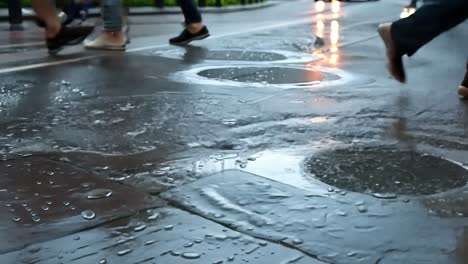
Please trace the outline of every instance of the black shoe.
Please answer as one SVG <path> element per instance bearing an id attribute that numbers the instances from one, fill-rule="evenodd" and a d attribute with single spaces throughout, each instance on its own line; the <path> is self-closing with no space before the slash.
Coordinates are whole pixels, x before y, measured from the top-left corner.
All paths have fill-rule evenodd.
<path id="1" fill-rule="evenodd" d="M 185 45 L 195 40 L 201 40 L 206 38 L 210 36 L 209 32 L 206 26 L 204 26 L 200 31 L 194 34 L 190 33 L 187 29 L 184 29 L 180 35 L 176 37 L 169 40 L 170 44 L 177 45 Z"/>
<path id="2" fill-rule="evenodd" d="M 58 34 L 55 37 L 46 39 L 47 46 L 50 54 L 55 54 L 61 50 L 65 46 L 70 45 L 74 45 L 78 44 L 84 40 L 88 35 L 92 33 L 94 27 L 90 26 L 81 26 L 77 27 L 62 27 Z"/>

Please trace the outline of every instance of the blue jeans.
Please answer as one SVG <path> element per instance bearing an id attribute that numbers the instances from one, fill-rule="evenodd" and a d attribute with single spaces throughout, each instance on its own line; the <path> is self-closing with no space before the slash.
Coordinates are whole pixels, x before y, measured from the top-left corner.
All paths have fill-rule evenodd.
<path id="1" fill-rule="evenodd" d="M 123 23 L 123 17 L 122 13 L 123 11 L 122 4 L 122 0 L 102 0 L 101 6 L 102 10 L 101 10 L 104 23 L 104 31 L 109 32 L 115 32 L 122 31 Z"/>

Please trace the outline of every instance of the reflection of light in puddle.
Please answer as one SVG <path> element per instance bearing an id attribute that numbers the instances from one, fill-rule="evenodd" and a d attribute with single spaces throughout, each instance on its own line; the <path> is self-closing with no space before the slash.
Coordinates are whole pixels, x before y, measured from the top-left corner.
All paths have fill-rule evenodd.
<path id="1" fill-rule="evenodd" d="M 316 35 L 321 38 L 323 38 L 324 34 L 325 25 L 323 21 L 322 20 L 318 20 L 320 21 L 317 21 L 316 28 Z"/>
<path id="2" fill-rule="evenodd" d="M 321 116 L 317 117 L 311 118 L 308 120 L 312 123 L 322 123 L 330 121 L 330 118 Z"/>
<path id="3" fill-rule="evenodd" d="M 302 164 L 306 157 L 315 153 L 325 147 L 332 147 L 341 144 L 338 142 L 328 140 L 324 140 L 312 145 L 298 149 L 266 150 L 246 158 L 227 159 L 223 160 L 212 158 L 206 160 L 198 161 L 195 165 L 195 172 L 199 174 L 210 174 L 225 170 L 236 169 L 244 171 L 300 188 L 316 192 L 322 194 L 327 190 L 329 186 L 305 174 L 302 168 Z M 230 158 L 236 154 L 232 155 L 227 154 Z"/>
<path id="4" fill-rule="evenodd" d="M 315 180 L 303 175 L 301 166 L 302 162 L 306 157 L 298 153 L 283 151 L 263 151 L 253 156 L 254 161 L 240 161 L 237 159 L 217 160 L 213 159 L 197 162 L 196 167 L 197 173 L 213 173 L 226 170 L 235 169 L 241 170 L 264 177 L 293 186 L 309 190 L 314 190 L 322 192 L 328 187 L 319 181 Z M 247 162 L 249 164 L 243 166 Z"/>
<path id="5" fill-rule="evenodd" d="M 337 54 L 332 54 L 329 59 L 329 62 L 332 64 L 337 64 L 339 61 L 339 55 Z"/>
<path id="6" fill-rule="evenodd" d="M 335 13 L 339 13 L 341 9 L 341 4 L 340 2 L 336 0 L 332 0 L 331 7 L 332 12 Z"/>
<path id="7" fill-rule="evenodd" d="M 315 2 L 315 11 L 318 12 L 323 12 L 325 9 L 325 2 L 320 0 L 320 1 Z"/>
<path id="8" fill-rule="evenodd" d="M 324 58 L 326 63 L 330 64 L 334 66 L 338 64 L 340 59 L 339 51 L 340 29 L 340 25 L 339 21 L 335 19 L 330 22 L 330 27 L 329 38 L 330 42 L 329 49 L 330 55 L 323 53 L 325 51 L 321 49 L 314 51 L 313 55 Z M 316 18 L 315 33 L 317 37 L 323 38 L 324 36 L 326 27 L 324 21 L 324 16 L 320 14 Z"/>
<path id="9" fill-rule="evenodd" d="M 339 30 L 340 28 L 339 23 L 337 20 L 333 20 L 331 23 L 330 41 L 331 43 L 330 52 L 332 53 L 329 58 L 329 63 L 333 65 L 336 65 L 339 61 L 338 48 L 338 44 L 340 36 L 340 32 Z"/>

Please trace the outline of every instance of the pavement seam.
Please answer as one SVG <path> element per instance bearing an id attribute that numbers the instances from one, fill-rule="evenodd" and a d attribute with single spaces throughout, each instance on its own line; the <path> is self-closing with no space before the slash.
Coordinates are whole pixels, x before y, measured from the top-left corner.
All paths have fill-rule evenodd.
<path id="1" fill-rule="evenodd" d="M 289 244 L 282 241 L 275 241 L 275 240 L 260 236 L 254 234 L 250 234 L 237 229 L 230 225 L 225 223 L 208 218 L 205 216 L 200 214 L 194 210 L 191 210 L 190 207 L 184 205 L 172 200 L 167 200 L 163 198 L 158 195 L 159 198 L 167 202 L 169 206 L 173 207 L 191 214 L 202 218 L 206 220 L 223 226 L 239 233 L 253 237 L 253 238 L 270 242 L 270 243 L 285 247 L 292 250 L 298 251 L 304 255 L 314 259 L 321 262 L 331 264 L 336 264 L 334 263 L 320 258 L 320 256 L 310 253 L 294 246 Z"/>

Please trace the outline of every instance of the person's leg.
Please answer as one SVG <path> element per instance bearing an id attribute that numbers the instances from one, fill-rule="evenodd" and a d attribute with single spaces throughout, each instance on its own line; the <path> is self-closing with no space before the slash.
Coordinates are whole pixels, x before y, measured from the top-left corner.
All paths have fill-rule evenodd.
<path id="1" fill-rule="evenodd" d="M 442 33 L 452 28 L 465 20 L 468 15 L 468 1 L 464 0 L 446 0 L 443 2 L 433 2 L 420 8 L 411 16 L 407 18 L 401 19 L 395 22 L 383 24 L 379 26 L 379 33 L 386 46 L 389 66 L 389 70 L 393 77 L 401 82 L 405 82 L 406 78 L 401 57 L 405 55 L 411 56 L 420 48 Z"/>
<path id="2" fill-rule="evenodd" d="M 46 31 L 46 38 L 52 38 L 58 34 L 61 28 L 61 24 L 57 16 L 56 10 L 53 1 L 47 0 L 32 0 L 32 6 L 37 16 L 45 23 Z"/>
<path id="3" fill-rule="evenodd" d="M 127 42 L 125 32 L 123 32 L 123 13 L 122 0 L 102 0 L 102 7 L 101 11 L 104 24 L 104 30 L 101 35 L 96 38 L 95 40 L 85 43 L 85 48 L 96 49 L 123 50 Z"/>
<path id="4" fill-rule="evenodd" d="M 194 0 L 181 0 L 179 1 L 185 20 L 185 28 L 183 32 L 177 37 L 170 39 L 170 43 L 177 45 L 182 45 L 190 43 L 191 41 L 204 39 L 209 36 L 209 32 L 206 26 L 203 24 L 201 15 L 199 9 L 198 9 Z"/>
<path id="5" fill-rule="evenodd" d="M 439 35 L 464 21 L 468 16 L 468 1 L 464 0 L 446 0 L 443 2 L 437 2 L 424 5 L 417 10 L 413 15 L 407 18 L 399 20 L 393 23 L 391 29 L 392 37 L 399 43 L 403 53 L 409 56 L 413 55 L 417 50 Z"/>
<path id="6" fill-rule="evenodd" d="M 53 2 L 49 0 L 33 0 L 32 5 L 34 10 L 40 19 L 44 22 L 45 26 L 45 31 L 46 41 L 49 52 L 53 54 L 57 52 L 67 45 L 75 45 L 79 43 L 85 39 L 92 31 L 94 27 L 88 26 L 82 26 L 70 28 L 62 26 L 58 16 Z"/>
<path id="7" fill-rule="evenodd" d="M 24 29 L 22 25 L 23 21 L 22 12 L 22 4 L 20 0 L 8 0 L 7 4 L 8 6 L 8 15 L 10 26 L 10 30 L 22 30 Z"/>
<path id="8" fill-rule="evenodd" d="M 198 9 L 194 0 L 180 0 L 180 6 L 182 10 L 185 20 L 185 24 L 187 28 L 191 33 L 195 33 L 202 29 L 203 26 L 202 19 L 199 9 Z"/>

